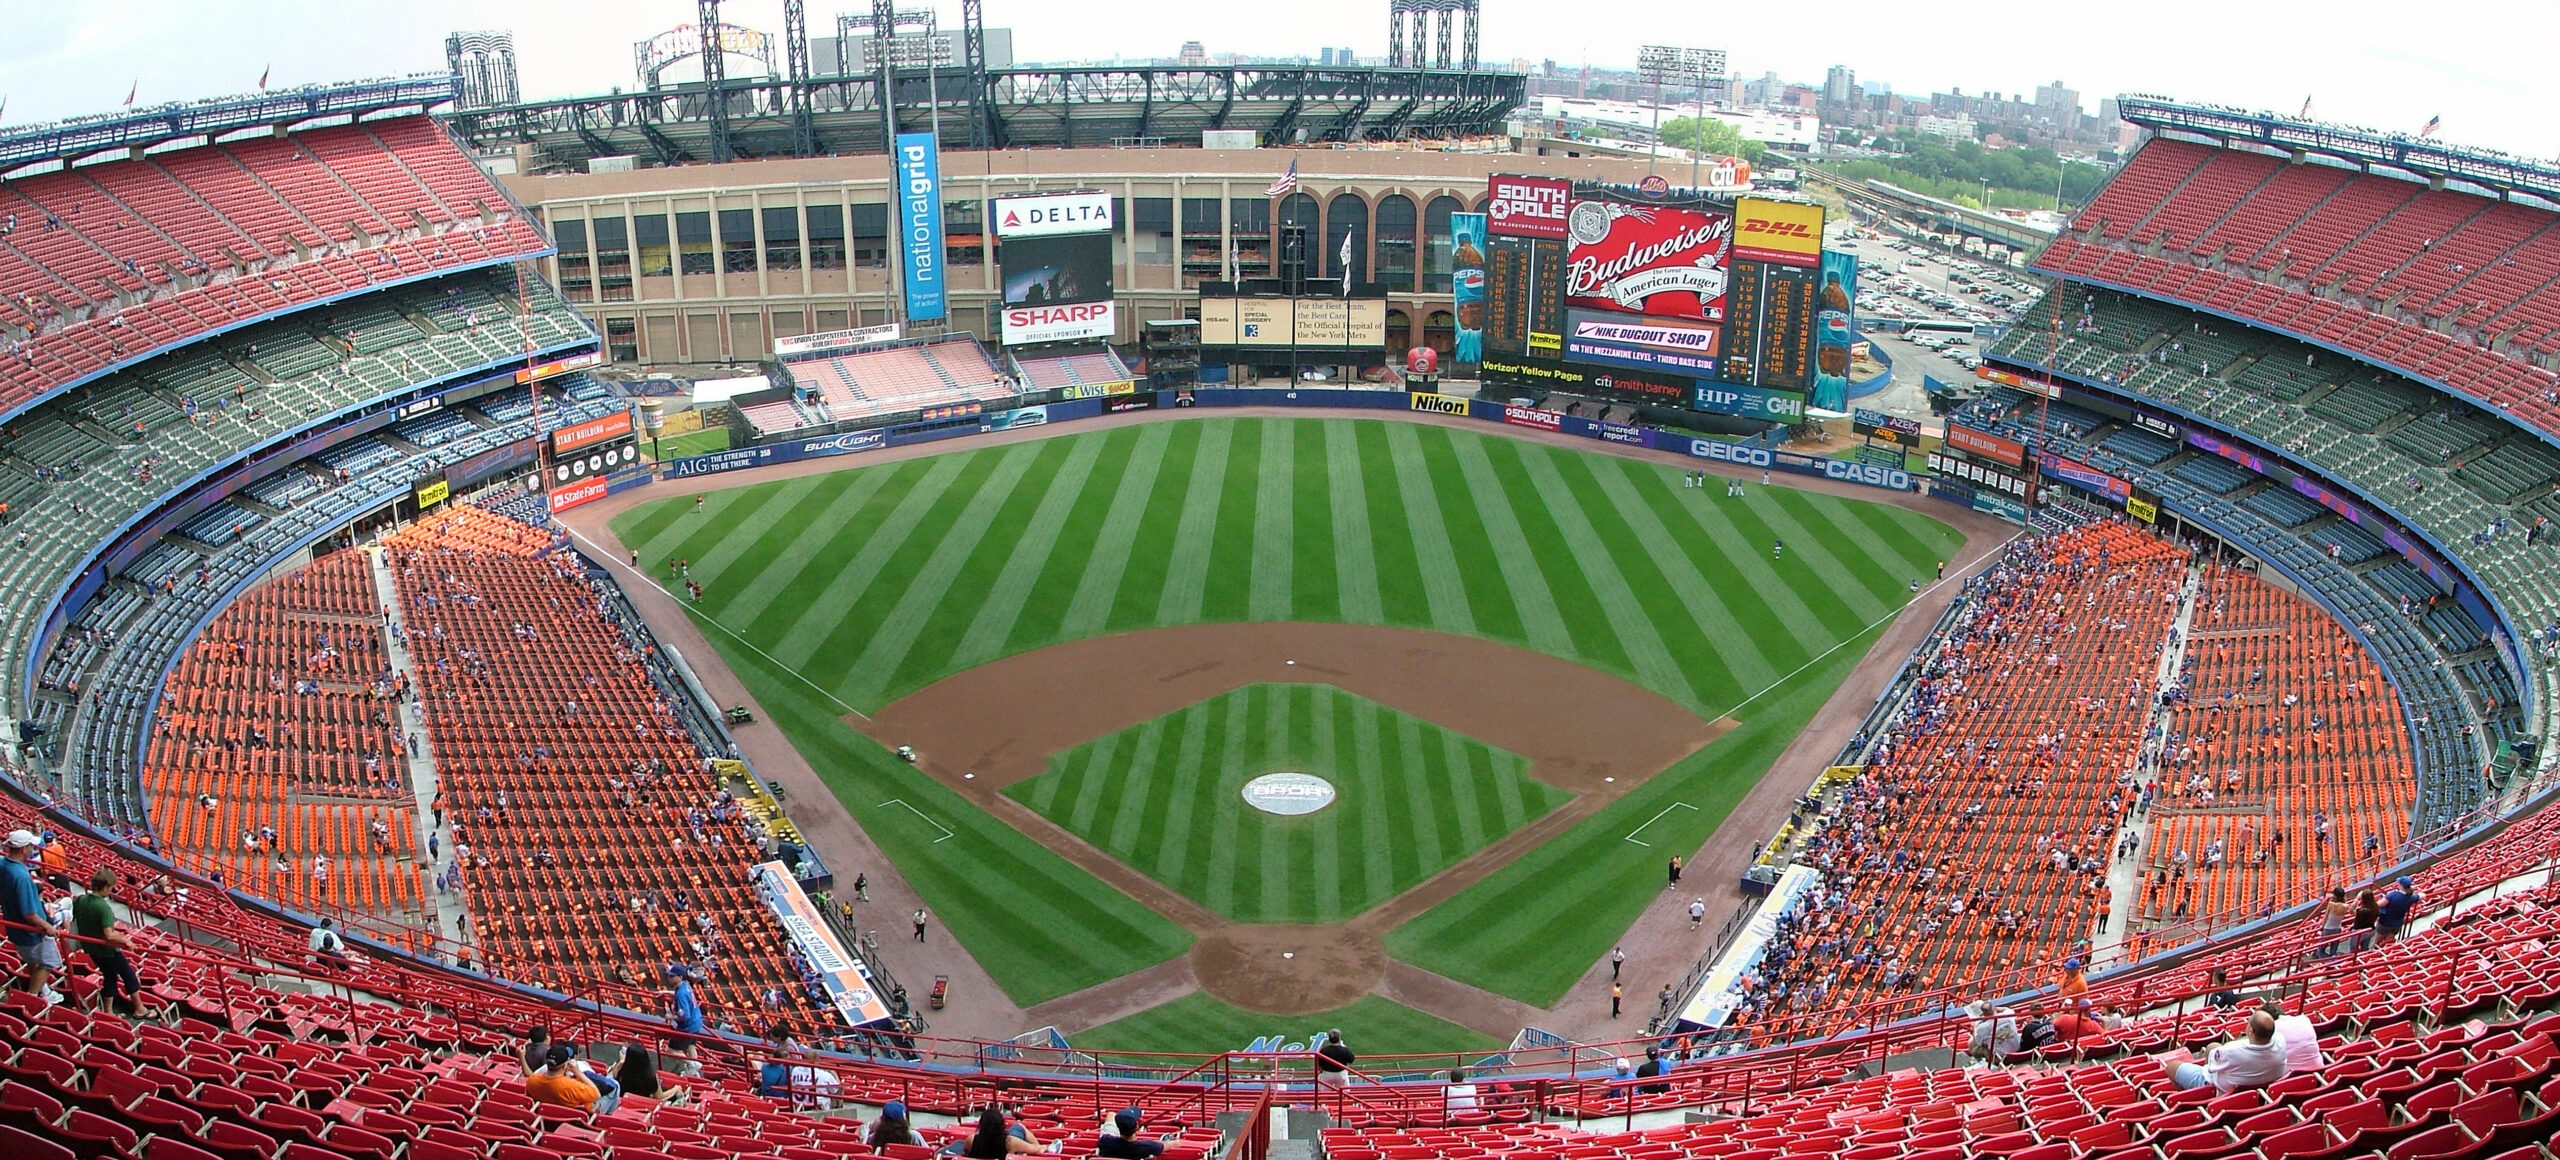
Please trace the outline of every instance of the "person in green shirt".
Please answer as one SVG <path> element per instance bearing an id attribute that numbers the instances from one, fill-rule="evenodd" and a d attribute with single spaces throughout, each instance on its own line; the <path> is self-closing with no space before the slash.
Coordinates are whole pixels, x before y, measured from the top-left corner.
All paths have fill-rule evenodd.
<path id="1" fill-rule="evenodd" d="M 80 947 L 98 969 L 102 984 L 100 999 L 113 1004 L 120 1013 L 138 1015 L 141 984 L 125 952 L 131 948 L 130 937 L 120 929 L 110 894 L 116 882 L 113 872 L 100 868 L 91 879 L 89 892 L 72 901 L 72 926 Z"/>

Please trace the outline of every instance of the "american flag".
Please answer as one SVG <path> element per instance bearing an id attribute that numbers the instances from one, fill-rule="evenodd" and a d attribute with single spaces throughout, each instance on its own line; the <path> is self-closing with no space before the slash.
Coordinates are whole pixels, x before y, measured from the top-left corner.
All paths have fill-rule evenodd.
<path id="1" fill-rule="evenodd" d="M 2440 116 L 2431 116 L 2428 122 L 2423 126 L 2418 135 L 2422 138 L 2431 137 L 2440 128 L 2441 120 Z"/>
<path id="2" fill-rule="evenodd" d="M 1266 189 L 1266 197 L 1279 197 L 1295 191 L 1298 186 L 1297 159 L 1293 156 L 1285 173 Z"/>

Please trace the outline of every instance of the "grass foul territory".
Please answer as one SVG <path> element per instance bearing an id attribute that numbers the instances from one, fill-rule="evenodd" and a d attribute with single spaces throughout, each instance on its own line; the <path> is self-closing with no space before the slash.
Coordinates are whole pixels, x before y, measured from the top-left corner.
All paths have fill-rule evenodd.
<path id="1" fill-rule="evenodd" d="M 1618 896 L 1657 851 L 1700 842 L 1855 661 L 1854 639 L 1891 614 L 1961 541 L 1952 529 L 1913 511 L 1757 484 L 1741 499 L 1683 485 L 1681 467 L 1435 426 L 1369 419 L 1206 418 L 1077 433 L 727 489 L 640 506 L 614 519 L 615 530 L 661 578 L 685 559 L 711 639 L 938 913 L 1017 1002 L 1036 1002 L 1183 952 L 1183 933 L 887 755 L 840 722 L 960 670 L 1069 640 L 1166 625 L 1247 621 L 1333 621 L 1439 630 L 1515 644 L 1623 676 L 1710 720 L 1740 705 L 1743 727 L 1533 854 L 1539 877 L 1525 883 L 1516 864 L 1396 931 L 1392 953 L 1523 999 L 1554 993 L 1625 925 Z M 1283 898 L 1229 898 L 1271 913 L 1325 913 L 1373 893 L 1367 878 L 1329 894 L 1291 864 Z M 1228 889 L 1268 892 L 1260 851 L 1227 853 L 1257 870 Z"/>
<path id="2" fill-rule="evenodd" d="M 1473 1062 L 1472 1057 L 1502 1047 L 1503 1041 L 1376 996 L 1367 996 L 1341 1008 L 1311 1015 L 1273 1016 L 1246 1011 L 1203 994 L 1194 993 L 1100 1026 L 1072 1033 L 1070 1040 L 1080 1051 L 1208 1053 L 1243 1050 L 1259 1039 L 1277 1038 L 1277 1046 L 1311 1050 L 1317 1036 L 1327 1029 L 1346 1029 L 1346 1043 L 1364 1056 L 1443 1054 L 1445 1059 L 1406 1059 L 1394 1061 L 1397 1071 L 1440 1070 Z M 1105 1061 L 1111 1065 L 1158 1062 L 1144 1056 L 1113 1055 Z M 1362 1068 L 1385 1066 L 1389 1061 L 1363 1059 Z"/>

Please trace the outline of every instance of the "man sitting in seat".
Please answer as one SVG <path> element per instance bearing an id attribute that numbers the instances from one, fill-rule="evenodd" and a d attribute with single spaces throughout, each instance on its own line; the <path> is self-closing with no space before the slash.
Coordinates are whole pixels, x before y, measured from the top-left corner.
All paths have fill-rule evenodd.
<path id="1" fill-rule="evenodd" d="M 2221 1095 L 2235 1090 L 2262 1087 L 2284 1078 L 2290 1070 L 2284 1044 L 2277 1039 L 2276 1018 L 2261 1009 L 2250 1016 L 2248 1037 L 2208 1049 L 2205 1063 L 2179 1062 L 2171 1071 L 2172 1081 L 2182 1090 L 2211 1086 Z"/>
<path id="2" fill-rule="evenodd" d="M 618 1104 L 622 1094 L 615 1081 L 588 1068 L 573 1045 L 554 1043 L 544 1055 L 544 1068 L 528 1073 L 525 1078 L 525 1094 L 537 1103 L 568 1107 L 601 1115 L 610 1115 Z"/>
<path id="3" fill-rule="evenodd" d="M 1152 1160 L 1163 1152 L 1164 1146 L 1159 1141 L 1140 1139 L 1136 1135 L 1140 1120 L 1140 1111 L 1135 1107 L 1126 1107 L 1117 1112 L 1097 1140 L 1096 1153 L 1107 1160 Z"/>

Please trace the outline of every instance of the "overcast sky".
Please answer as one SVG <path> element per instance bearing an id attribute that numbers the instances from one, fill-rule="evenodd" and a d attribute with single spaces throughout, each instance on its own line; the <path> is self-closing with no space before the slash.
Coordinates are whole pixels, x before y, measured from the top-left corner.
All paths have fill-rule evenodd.
<path id="1" fill-rule="evenodd" d="M 2283 0 L 2158 0 L 2135 4 L 1835 0 L 1830 5 L 1638 3 L 1627 0 L 1483 0 L 1482 55 L 1488 63 L 1554 59 L 1560 68 L 1630 65 L 1639 42 L 1726 48 L 1735 73 L 1818 83 L 1835 62 L 1906 94 L 1945 90 L 2024 92 L 2058 78 L 2078 89 L 2091 112 L 2100 97 L 2126 90 L 2293 113 L 2309 95 L 2315 116 L 2410 133 L 2440 115 L 2443 139 L 2550 159 L 2560 152 L 2560 75 L 2550 56 L 2559 16 L 2550 0 L 2441 0 L 2429 4 Z M 8 35 L 0 38 L 0 125 L 114 109 L 139 79 L 140 104 L 246 91 L 271 64 L 276 86 L 443 68 L 442 34 L 458 28 L 513 30 L 526 94 L 535 98 L 590 93 L 634 84 L 632 43 L 694 19 L 690 0 L 443 0 L 432 4 L 370 0 L 0 0 Z M 1383 56 L 1387 33 L 1386 0 L 1294 0 L 1232 4 L 1186 0 L 986 0 L 989 25 L 1012 28 L 1022 60 L 1169 57 L 1189 38 L 1216 52 L 1315 53 L 1327 45 Z M 728 0 L 725 20 L 780 34 L 782 0 Z M 835 12 L 869 5 L 809 0 L 813 33 L 832 31 Z M 940 0 L 944 20 L 958 24 L 958 0 Z M 1820 12 L 1811 28 L 1794 18 Z"/>

